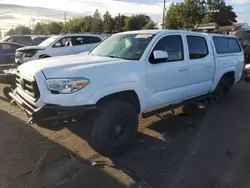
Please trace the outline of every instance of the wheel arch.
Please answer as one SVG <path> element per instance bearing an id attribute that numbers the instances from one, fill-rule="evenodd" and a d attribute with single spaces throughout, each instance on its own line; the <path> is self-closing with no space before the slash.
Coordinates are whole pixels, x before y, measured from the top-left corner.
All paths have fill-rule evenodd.
<path id="1" fill-rule="evenodd" d="M 99 99 L 98 98 L 97 105 L 98 105 L 105 102 L 108 102 L 116 100 L 122 100 L 130 102 L 136 109 L 136 110 L 138 113 L 138 115 L 141 111 L 141 105 L 139 97 L 137 93 L 133 90 L 125 90 L 123 91 L 119 91 L 108 94 L 107 94 Z"/>
<path id="2" fill-rule="evenodd" d="M 46 57 L 50 57 L 52 56 L 45 54 L 43 54 L 39 56 L 39 59 Z"/>
<path id="3" fill-rule="evenodd" d="M 236 78 L 236 71 L 233 69 L 230 69 L 226 70 L 222 73 L 217 76 L 217 79 L 214 79 L 214 82 L 213 87 L 211 91 L 214 91 L 219 83 L 220 83 L 221 80 L 225 78 L 230 78 L 231 80 L 231 82 L 232 86 L 235 82 Z"/>

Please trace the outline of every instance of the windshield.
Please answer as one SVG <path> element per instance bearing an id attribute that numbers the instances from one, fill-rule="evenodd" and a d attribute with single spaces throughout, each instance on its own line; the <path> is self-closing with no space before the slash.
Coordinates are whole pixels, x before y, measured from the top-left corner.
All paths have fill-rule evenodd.
<path id="1" fill-rule="evenodd" d="M 59 37 L 60 36 L 55 36 L 51 37 L 47 39 L 38 45 L 39 46 L 43 47 L 47 47 L 54 43 Z"/>
<path id="2" fill-rule="evenodd" d="M 130 60 L 139 60 L 150 42 L 154 36 L 153 34 L 120 34 L 118 35 L 114 35 L 110 37 L 105 40 L 94 49 L 90 54 L 92 55 L 109 57 L 116 58 L 120 58 Z"/>

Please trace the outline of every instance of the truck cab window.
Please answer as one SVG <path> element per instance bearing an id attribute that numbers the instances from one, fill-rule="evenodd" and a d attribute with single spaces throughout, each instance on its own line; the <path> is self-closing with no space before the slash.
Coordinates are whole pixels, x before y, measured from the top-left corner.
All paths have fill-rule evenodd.
<path id="1" fill-rule="evenodd" d="M 154 48 L 150 56 L 149 61 L 152 62 L 154 61 L 153 52 L 155 50 L 159 50 L 166 51 L 168 54 L 168 60 L 165 62 L 178 61 L 183 60 L 184 58 L 183 48 L 183 44 L 182 39 L 180 35 L 171 35 L 173 36 L 168 36 L 164 37 L 158 41 L 158 42 Z"/>
<path id="2" fill-rule="evenodd" d="M 199 59 L 203 58 L 207 56 L 209 52 L 208 53 L 208 48 L 206 40 L 204 37 L 194 36 L 187 36 L 188 47 L 189 51 L 189 58 L 192 59 Z"/>

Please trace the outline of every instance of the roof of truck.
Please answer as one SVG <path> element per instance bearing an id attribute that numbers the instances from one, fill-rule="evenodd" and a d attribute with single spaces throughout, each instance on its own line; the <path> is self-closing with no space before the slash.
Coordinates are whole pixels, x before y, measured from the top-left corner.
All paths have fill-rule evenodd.
<path id="1" fill-rule="evenodd" d="M 124 33 L 117 33 L 120 34 L 141 34 L 139 33 L 144 34 L 164 34 L 171 33 L 188 34 L 193 34 L 202 35 L 206 35 L 210 37 L 217 36 L 237 38 L 233 35 L 225 35 L 221 34 L 207 33 L 197 32 L 193 31 L 179 30 L 172 30 L 158 29 L 154 29 L 152 30 L 139 30 L 123 32 Z"/>

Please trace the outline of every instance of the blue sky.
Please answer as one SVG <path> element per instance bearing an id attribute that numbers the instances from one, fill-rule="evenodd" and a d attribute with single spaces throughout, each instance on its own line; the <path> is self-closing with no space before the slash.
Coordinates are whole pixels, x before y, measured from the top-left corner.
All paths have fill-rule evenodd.
<path id="1" fill-rule="evenodd" d="M 153 20 L 160 23 L 162 19 L 162 14 L 163 0 L 0 0 L 0 27 L 3 33 L 4 32 L 12 27 L 22 24 L 27 26 L 31 26 L 35 23 L 41 21 L 47 22 L 56 20 L 56 21 L 64 19 L 64 12 L 67 11 L 67 19 L 76 16 L 80 16 L 91 15 L 97 8 L 103 13 L 107 10 L 114 16 L 120 13 L 128 15 L 136 14 L 141 13 L 147 14 L 152 17 Z M 250 24 L 250 0 L 226 0 L 227 4 L 233 5 L 235 11 L 238 15 L 238 22 L 246 22 Z M 182 0 L 166 0 L 168 6 L 173 2 L 179 2 Z"/>

